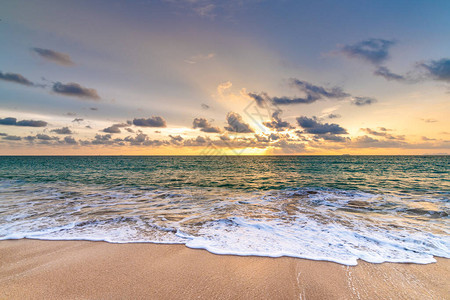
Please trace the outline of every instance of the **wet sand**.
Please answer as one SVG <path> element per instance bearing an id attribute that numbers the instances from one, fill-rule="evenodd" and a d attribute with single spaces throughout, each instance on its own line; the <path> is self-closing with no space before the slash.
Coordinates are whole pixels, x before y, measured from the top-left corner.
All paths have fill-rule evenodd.
<path id="1" fill-rule="evenodd" d="M 134 244 L 111 244 L 103 242 L 71 241 L 43 241 L 22 239 L 18 240 L 0 241 L 0 299 L 100 299 L 126 298 L 167 299 L 370 299 L 450 299 L 450 260 L 437 258 L 437 263 L 425 265 L 385 263 L 381 264 L 373 264 L 362 261 L 355 268 L 334 263 L 291 258 L 242 257 L 225 255 L 215 255 L 203 250 L 190 249 L 182 245 Z"/>

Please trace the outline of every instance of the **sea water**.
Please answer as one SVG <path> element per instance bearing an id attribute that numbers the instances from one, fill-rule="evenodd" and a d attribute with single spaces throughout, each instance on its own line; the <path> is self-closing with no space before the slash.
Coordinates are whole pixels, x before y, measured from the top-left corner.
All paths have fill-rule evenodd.
<path id="1" fill-rule="evenodd" d="M 188 247 L 204 249 L 217 254 L 251 255 L 275 257 L 284 256 L 330 261 L 353 266 L 360 259 L 375 263 L 387 262 L 432 263 L 435 256 L 450 258 L 449 214 L 450 176 L 450 156 L 187 156 L 91 157 L 0 157 L 0 240 L 27 238 L 50 240 L 85 240 L 127 243 L 143 242 L 184 244 Z"/>

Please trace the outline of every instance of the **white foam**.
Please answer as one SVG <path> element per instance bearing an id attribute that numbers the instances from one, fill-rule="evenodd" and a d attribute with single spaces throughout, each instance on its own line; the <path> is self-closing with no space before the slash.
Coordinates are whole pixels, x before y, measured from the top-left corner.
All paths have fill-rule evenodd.
<path id="1" fill-rule="evenodd" d="M 26 198 L 23 193 L 14 193 L 14 184 L 2 186 L 5 200 L 0 201 L 0 240 L 25 238 L 55 240 L 80 240 L 103 241 L 114 243 L 135 243 L 140 242 L 184 244 L 188 247 L 204 249 L 217 254 L 248 255 L 273 257 L 288 256 L 316 260 L 325 260 L 347 265 L 356 265 L 359 259 L 374 263 L 391 262 L 404 262 L 424 264 L 435 262 L 434 256 L 450 258 L 450 240 L 448 230 L 448 219 L 419 219 L 403 216 L 403 212 L 412 207 L 426 215 L 427 199 L 410 206 L 402 198 L 361 192 L 311 189 L 261 192 L 237 192 L 233 190 L 212 190 L 208 192 L 192 190 L 188 194 L 182 190 L 173 191 L 120 189 L 99 191 L 98 187 L 86 187 L 85 191 L 70 197 L 57 184 L 43 187 L 20 187 L 31 192 Z M 448 202 L 432 199 L 431 212 L 448 209 Z"/>

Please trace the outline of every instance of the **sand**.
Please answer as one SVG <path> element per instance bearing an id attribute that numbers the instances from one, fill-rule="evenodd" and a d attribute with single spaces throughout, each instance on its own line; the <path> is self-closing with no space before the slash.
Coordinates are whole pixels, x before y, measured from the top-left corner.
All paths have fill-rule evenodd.
<path id="1" fill-rule="evenodd" d="M 225 255 L 215 255 L 203 250 L 190 249 L 182 245 L 142 244 L 111 244 L 103 242 L 71 241 L 43 241 L 22 239 L 18 240 L 0 241 L 0 299 L 86 299 L 90 298 L 101 299 L 127 298 L 150 299 L 366 299 L 450 299 L 450 259 L 438 259 L 437 263 L 425 265 L 384 263 L 380 264 L 373 264 L 362 261 L 355 268 L 334 263 L 291 258 L 242 257 Z"/>

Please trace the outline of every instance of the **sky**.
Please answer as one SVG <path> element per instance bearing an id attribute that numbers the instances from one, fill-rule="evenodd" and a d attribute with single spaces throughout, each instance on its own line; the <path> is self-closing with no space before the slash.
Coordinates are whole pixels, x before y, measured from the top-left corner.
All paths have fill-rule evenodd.
<path id="1" fill-rule="evenodd" d="M 329 155 L 353 154 L 384 155 L 450 154 L 450 1 L 382 0 L 376 1 L 354 0 L 329 1 L 283 0 L 148 0 L 122 1 L 112 0 L 48 1 L 0 0 L 0 155 Z"/>

